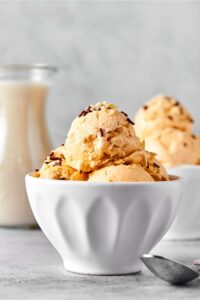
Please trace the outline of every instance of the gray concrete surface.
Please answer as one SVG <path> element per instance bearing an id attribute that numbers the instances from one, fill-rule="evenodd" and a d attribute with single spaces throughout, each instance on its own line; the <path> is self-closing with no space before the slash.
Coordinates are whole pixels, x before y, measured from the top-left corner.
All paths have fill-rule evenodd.
<path id="1" fill-rule="evenodd" d="M 119 276 L 95 276 L 77 275 L 66 271 L 63 267 L 60 257 L 44 236 L 40 230 L 33 230 L 31 231 L 25 230 L 0 229 L 0 300 L 36 300 L 50 300 L 54 299 L 71 300 L 81 299 L 86 300 L 94 300 L 143 299 L 199 299 L 200 291 L 200 280 L 197 280 L 185 286 L 179 287 L 171 286 L 154 277 L 146 268 L 140 273 L 135 275 Z M 173 258 L 178 259 L 186 263 L 191 264 L 192 260 L 200 256 L 200 241 L 184 242 L 179 242 L 161 241 L 152 252 Z"/>
<path id="2" fill-rule="evenodd" d="M 132 117 L 140 105 L 154 95 L 161 92 L 174 95 L 186 104 L 196 120 L 196 128 L 200 133 L 200 121 L 199 117 L 200 105 L 200 17 L 200 1 L 76 1 L 39 1 L 0 1 L 0 63 L 20 63 L 41 62 L 59 65 L 61 69 L 54 82 L 47 107 L 47 117 L 48 125 L 54 145 L 60 145 L 64 140 L 71 121 L 86 105 L 102 100 L 109 100 L 117 104 Z"/>

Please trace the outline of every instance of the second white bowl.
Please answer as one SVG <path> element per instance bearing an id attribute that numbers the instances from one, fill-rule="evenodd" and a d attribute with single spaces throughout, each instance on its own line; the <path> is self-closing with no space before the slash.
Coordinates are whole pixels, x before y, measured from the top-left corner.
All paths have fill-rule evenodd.
<path id="1" fill-rule="evenodd" d="M 182 177 L 184 182 L 183 195 L 182 200 L 179 211 L 175 220 L 170 229 L 167 233 L 165 237 L 169 239 L 200 239 L 200 219 L 199 215 L 200 209 L 200 166 L 190 165 L 182 165 L 174 168 L 169 168 L 168 171 L 170 174 L 174 174 Z"/>
<path id="2" fill-rule="evenodd" d="M 176 215 L 182 191 L 182 180 L 176 179 L 166 182 L 120 183 L 105 183 L 66 181 L 54 180 L 35 178 L 27 174 L 26 179 L 26 188 L 31 206 L 36 219 L 41 228 L 62 257 L 65 268 L 70 271 L 86 274 L 125 274 L 141 271 L 141 263 L 139 257 L 144 253 L 148 253 L 163 236 L 166 232 L 174 219 Z"/>

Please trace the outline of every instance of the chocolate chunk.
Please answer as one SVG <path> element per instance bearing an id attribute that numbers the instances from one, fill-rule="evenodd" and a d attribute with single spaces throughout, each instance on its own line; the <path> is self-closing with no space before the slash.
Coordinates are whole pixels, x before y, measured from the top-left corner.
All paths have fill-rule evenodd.
<path id="1" fill-rule="evenodd" d="M 39 170 L 40 169 L 35 169 L 35 172 L 38 172 Z"/>
<path id="2" fill-rule="evenodd" d="M 88 112 L 84 110 L 85 111 L 83 111 L 79 114 L 79 118 L 80 117 L 87 115 Z"/>
<path id="3" fill-rule="evenodd" d="M 53 161 L 57 161 L 57 160 L 61 161 L 62 159 L 59 157 L 54 156 L 50 156 L 50 160 Z"/>
<path id="4" fill-rule="evenodd" d="M 187 147 L 187 143 L 185 142 L 183 143 L 184 147 Z"/>
<path id="5" fill-rule="evenodd" d="M 167 116 L 169 120 L 173 120 L 173 117 L 171 116 Z"/>
<path id="6" fill-rule="evenodd" d="M 63 177 L 60 177 L 59 180 L 67 180 Z"/>
<path id="7" fill-rule="evenodd" d="M 129 118 L 127 118 L 127 121 L 133 125 L 135 125 L 135 123 Z"/>
<path id="8" fill-rule="evenodd" d="M 157 168 L 161 168 L 160 167 L 158 164 L 154 163 L 153 162 L 153 166 Z"/>
<path id="9" fill-rule="evenodd" d="M 100 129 L 98 130 L 100 134 L 101 138 L 102 137 L 104 136 L 104 132 L 102 128 L 98 128 Z"/>
<path id="10" fill-rule="evenodd" d="M 79 118 L 80 117 L 84 116 L 93 111 L 91 106 L 89 106 L 79 114 Z"/>
<path id="11" fill-rule="evenodd" d="M 179 106 L 180 104 L 179 100 L 178 102 L 177 100 L 174 104 L 174 106 Z"/>
<path id="12" fill-rule="evenodd" d="M 191 117 L 189 118 L 187 119 L 192 123 L 194 123 L 194 121 Z"/>
<path id="13" fill-rule="evenodd" d="M 147 110 L 148 108 L 147 104 L 146 106 L 145 104 L 143 107 L 144 110 Z"/>
<path id="14" fill-rule="evenodd" d="M 88 106 L 85 111 L 88 113 L 93 111 L 92 110 L 91 106 Z"/>
<path id="15" fill-rule="evenodd" d="M 190 136 L 194 139 L 196 139 L 196 136 L 193 134 Z"/>
<path id="16" fill-rule="evenodd" d="M 125 112 L 121 111 L 121 113 L 122 113 L 127 117 L 128 117 L 128 113 L 127 115 Z"/>

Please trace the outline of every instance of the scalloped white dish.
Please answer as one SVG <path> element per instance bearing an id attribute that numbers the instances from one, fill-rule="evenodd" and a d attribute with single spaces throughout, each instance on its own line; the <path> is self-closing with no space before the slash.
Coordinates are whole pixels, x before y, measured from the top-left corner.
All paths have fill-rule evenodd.
<path id="1" fill-rule="evenodd" d="M 200 208 L 200 166 L 194 165 L 182 165 L 177 167 L 172 168 L 168 168 L 168 172 L 182 177 L 184 181 L 183 194 L 181 205 L 179 211 L 175 220 L 169 231 L 166 234 L 165 238 L 170 239 L 186 239 L 184 240 L 193 239 L 200 239 L 200 220 L 199 216 Z"/>
<path id="2" fill-rule="evenodd" d="M 42 230 L 61 256 L 66 269 L 73 272 L 85 274 L 105 275 L 110 275 L 134 273 L 141 270 L 141 263 L 139 257 L 144 253 L 148 253 L 164 235 L 170 226 L 176 216 L 181 197 L 182 189 L 182 180 L 177 177 L 173 177 L 171 181 L 154 182 L 112 183 L 81 182 L 73 181 L 65 181 L 37 178 L 27 175 L 26 178 L 26 187 L 31 207 L 35 217 Z"/>

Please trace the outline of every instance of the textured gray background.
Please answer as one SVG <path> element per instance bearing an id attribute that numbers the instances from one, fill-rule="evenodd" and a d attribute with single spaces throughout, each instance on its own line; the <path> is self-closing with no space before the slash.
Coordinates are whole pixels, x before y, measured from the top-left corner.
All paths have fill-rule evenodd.
<path id="1" fill-rule="evenodd" d="M 60 65 L 60 73 L 56 76 L 50 95 L 47 107 L 47 121 L 54 144 L 59 144 L 64 141 L 70 123 L 73 117 L 77 115 L 82 108 L 88 104 L 102 100 L 108 100 L 116 103 L 132 116 L 141 104 L 157 93 L 167 93 L 175 96 L 186 104 L 196 119 L 196 127 L 200 132 L 200 121 L 199 117 L 200 105 L 200 1 L 98 1 L 71 1 L 5 1 L 0 3 L 0 63 L 30 63 L 41 62 Z"/>

